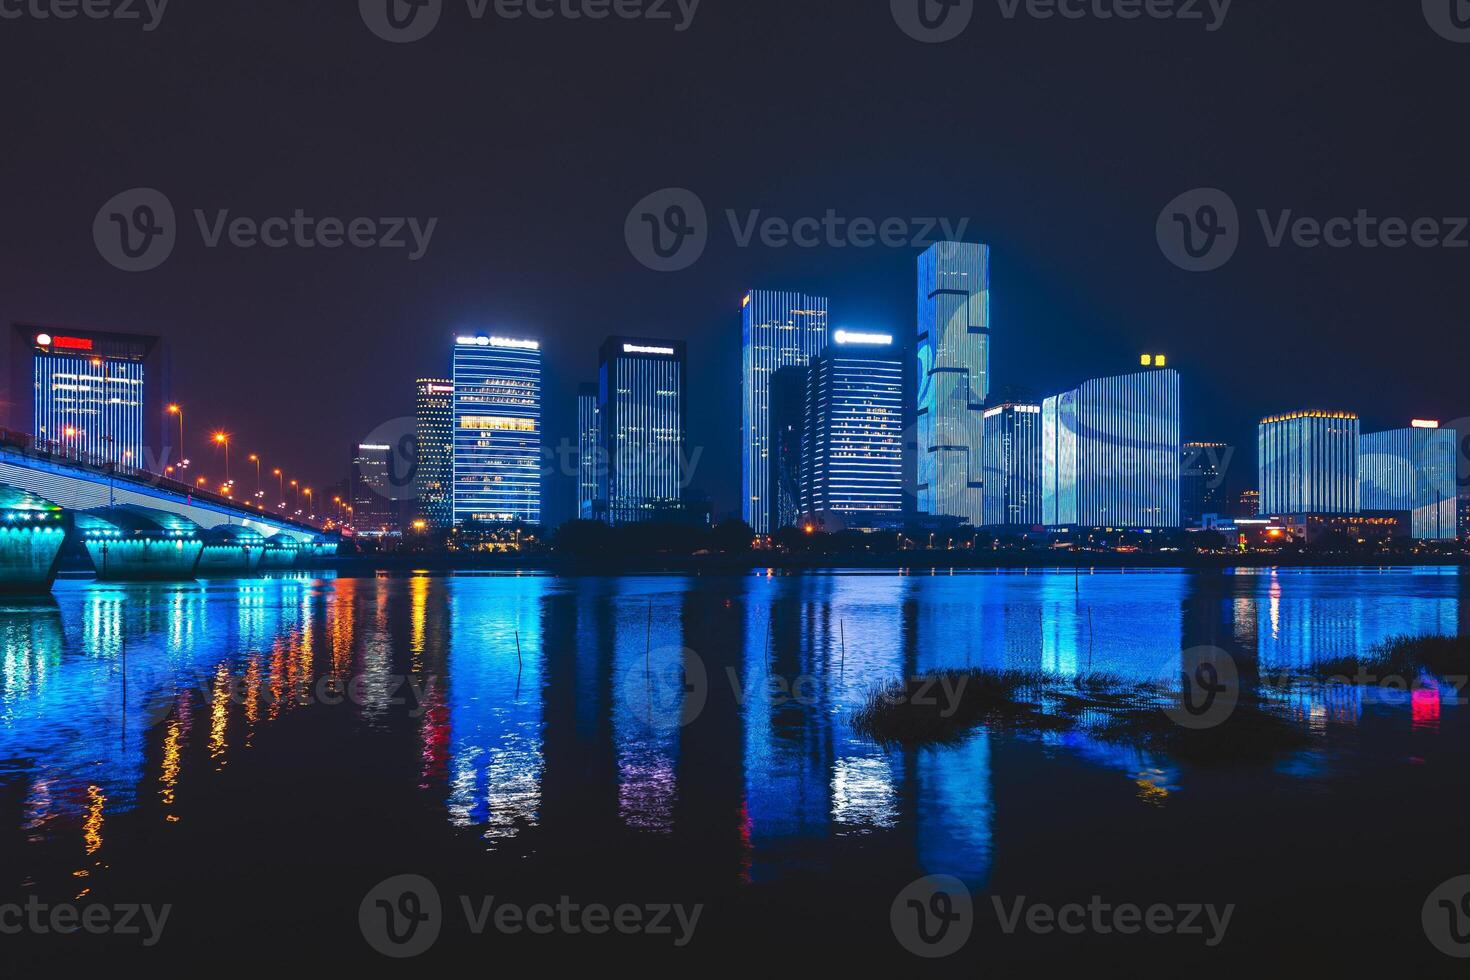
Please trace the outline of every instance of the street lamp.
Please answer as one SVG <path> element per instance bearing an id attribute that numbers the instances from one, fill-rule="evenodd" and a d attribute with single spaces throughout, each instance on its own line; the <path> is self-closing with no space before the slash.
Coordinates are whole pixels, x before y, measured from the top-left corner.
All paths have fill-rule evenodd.
<path id="1" fill-rule="evenodd" d="M 179 430 L 179 439 L 178 454 L 181 461 L 185 454 L 184 431 L 184 413 L 182 407 L 177 404 L 170 404 L 167 408 L 168 413 L 178 416 Z"/>
<path id="2" fill-rule="evenodd" d="M 261 490 L 261 462 L 258 454 L 253 453 L 248 456 L 249 461 L 254 463 L 257 471 L 257 495 Z"/>
<path id="3" fill-rule="evenodd" d="M 225 474 L 227 483 L 230 477 L 229 452 L 229 435 L 222 431 L 215 433 L 213 438 L 215 443 L 222 446 L 224 450 L 225 462 Z"/>
<path id="4" fill-rule="evenodd" d="M 281 506 L 285 507 L 284 482 L 283 471 L 279 468 L 275 468 L 273 473 L 278 479 Z"/>

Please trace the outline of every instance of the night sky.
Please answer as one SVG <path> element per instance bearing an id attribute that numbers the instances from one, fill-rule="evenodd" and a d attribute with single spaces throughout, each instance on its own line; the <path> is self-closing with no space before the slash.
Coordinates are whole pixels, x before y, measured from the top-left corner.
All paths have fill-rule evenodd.
<path id="1" fill-rule="evenodd" d="M 576 384 L 594 379 L 597 345 L 613 332 L 688 340 L 692 389 L 690 443 L 705 450 L 695 481 L 721 512 L 738 509 L 739 300 L 748 286 L 800 289 L 831 296 L 833 325 L 914 333 L 916 248 L 737 248 L 723 213 L 970 220 L 966 238 L 993 245 L 994 386 L 1044 394 L 1136 366 L 1143 350 L 1167 352 L 1185 377 L 1185 438 L 1236 441 L 1250 482 L 1256 420 L 1270 412 L 1309 407 L 1359 410 L 1368 429 L 1470 415 L 1464 382 L 1470 249 L 1269 248 L 1256 209 L 1325 218 L 1356 215 L 1445 218 L 1470 214 L 1465 108 L 1470 49 L 1432 31 L 1418 1 L 1236 0 L 1219 31 L 1199 21 L 1004 18 L 998 0 L 979 0 L 970 29 L 948 44 L 920 44 L 899 31 L 887 0 L 704 0 L 687 32 L 666 21 L 472 20 L 464 0 L 448 0 L 438 29 L 418 43 L 390 45 L 368 31 L 354 2 L 172 0 L 156 31 L 124 21 L 0 19 L 5 204 L 0 225 L 0 320 L 159 333 L 172 343 L 176 398 L 188 407 L 196 459 L 207 426 L 231 429 L 237 447 L 320 486 L 345 477 L 350 447 L 384 421 L 411 411 L 413 377 L 447 372 L 452 334 L 469 329 L 537 337 L 545 342 L 547 442 L 574 437 Z M 410 263 L 405 250 L 205 248 L 193 209 L 252 216 L 439 218 L 427 255 Z M 666 186 L 693 189 L 710 211 L 710 247 L 692 269 L 663 275 L 640 266 L 624 243 L 624 221 L 639 198 Z M 179 244 L 160 269 L 129 275 L 104 262 L 92 240 L 93 217 L 111 196 L 135 186 L 161 189 L 178 211 Z M 1222 270 L 1192 275 L 1167 262 L 1154 236 L 1161 208 L 1198 186 L 1225 189 L 1242 213 L 1240 250 Z M 547 486 L 549 520 L 568 517 L 573 483 L 559 478 Z"/>

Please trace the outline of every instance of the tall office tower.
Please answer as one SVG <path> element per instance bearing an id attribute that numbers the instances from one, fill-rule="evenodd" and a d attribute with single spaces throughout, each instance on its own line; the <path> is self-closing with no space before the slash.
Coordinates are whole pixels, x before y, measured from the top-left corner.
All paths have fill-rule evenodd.
<path id="1" fill-rule="evenodd" d="M 686 346 L 684 342 L 612 336 L 601 347 L 599 374 L 599 421 L 606 466 L 599 475 L 598 505 L 610 525 L 685 519 L 684 494 L 690 477 L 686 449 L 687 392 L 686 385 Z"/>
<path id="2" fill-rule="evenodd" d="M 12 332 L 10 389 L 5 401 L 8 428 L 30 433 L 40 444 L 157 473 L 177 461 L 178 450 L 172 446 L 174 429 L 165 423 L 168 374 L 165 346 L 159 337 L 108 332 L 65 330 L 15 324 Z"/>
<path id="3" fill-rule="evenodd" d="M 918 438 L 917 509 L 924 514 L 959 518 L 976 525 L 983 523 L 982 470 L 983 409 L 990 391 L 989 352 L 990 341 L 989 246 L 945 241 L 932 247 L 919 258 L 917 360 L 918 364 L 917 413 Z"/>
<path id="4" fill-rule="evenodd" d="M 1316 514 L 1357 514 L 1361 511 L 1358 467 L 1361 424 L 1358 416 L 1350 413 L 1310 411 L 1266 418 L 1260 423 L 1258 438 L 1258 470 L 1261 487 L 1260 512 L 1263 517 Z"/>
<path id="5" fill-rule="evenodd" d="M 1044 400 L 1042 407 L 1042 495 L 1043 525 L 1062 527 L 1137 529 L 1168 529 L 1180 527 L 1181 407 L 1179 373 L 1167 369 L 1085 382 L 1080 388 Z"/>
<path id="6" fill-rule="evenodd" d="M 1410 514 L 1411 537 L 1420 540 L 1448 541 L 1457 539 L 1457 440 L 1455 430 L 1440 428 L 1439 422 L 1415 421 L 1413 427 L 1362 435 L 1360 440 L 1359 467 L 1361 490 L 1360 504 L 1364 511 L 1398 511 Z"/>
<path id="7" fill-rule="evenodd" d="M 598 386 L 594 384 L 579 385 L 578 398 L 578 484 L 577 515 L 580 520 L 592 520 L 597 518 L 597 507 L 598 475 L 601 468 L 601 435 Z"/>
<path id="8" fill-rule="evenodd" d="M 796 526 L 801 515 L 802 449 L 805 432 L 806 404 L 809 367 L 793 365 L 781 368 L 771 375 L 769 404 L 770 418 L 769 468 L 770 482 L 766 497 L 771 504 L 771 522 L 774 530 Z"/>
<path id="9" fill-rule="evenodd" d="M 454 387 L 452 381 L 441 379 L 420 379 L 416 381 L 415 428 L 416 459 L 414 472 L 415 514 L 427 523 L 429 529 L 437 531 L 451 529 L 453 522 L 454 400 Z"/>
<path id="10" fill-rule="evenodd" d="M 399 530 L 395 514 L 395 497 L 390 484 L 393 447 L 386 444 L 358 444 L 353 456 L 350 496 L 352 508 L 352 525 L 358 535 L 365 537 L 381 537 Z"/>
<path id="11" fill-rule="evenodd" d="M 751 290 L 744 298 L 742 309 L 742 516 L 757 534 L 768 534 L 776 529 L 773 501 L 768 496 L 772 480 L 770 408 L 772 374 L 786 366 L 803 366 L 826 347 L 828 327 L 828 299 L 794 292 Z"/>
<path id="12" fill-rule="evenodd" d="M 455 525 L 541 524 L 541 504 L 542 428 L 542 354 L 539 341 L 479 335 L 458 337 L 454 353 L 454 471 L 453 512 Z"/>
<path id="13" fill-rule="evenodd" d="M 1225 515 L 1227 501 L 1224 484 L 1225 476 L 1224 470 L 1232 448 L 1224 443 L 1192 442 L 1184 444 L 1182 452 L 1181 483 L 1181 513 L 1185 527 L 1202 527 L 1205 514 Z"/>
<path id="14" fill-rule="evenodd" d="M 983 451 L 985 492 L 983 502 L 984 525 L 994 527 L 1027 527 L 1042 524 L 1041 475 L 1041 406 L 1029 404 L 1007 403 L 987 410 L 984 414 Z"/>
<path id="15" fill-rule="evenodd" d="M 837 330 L 830 345 L 809 367 L 803 445 L 801 510 L 803 518 L 815 521 L 827 530 L 897 528 L 903 522 L 903 362 L 891 335 Z"/>

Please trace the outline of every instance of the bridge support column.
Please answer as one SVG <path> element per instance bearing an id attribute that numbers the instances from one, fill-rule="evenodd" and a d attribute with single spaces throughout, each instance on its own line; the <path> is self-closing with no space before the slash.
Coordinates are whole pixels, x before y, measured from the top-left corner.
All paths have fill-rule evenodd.
<path id="1" fill-rule="evenodd" d="M 65 530 L 59 526 L 23 526 L 7 525 L 0 527 L 0 594 L 15 595 L 44 595 L 50 593 L 56 577 L 61 548 L 65 538 Z"/>
<path id="2" fill-rule="evenodd" d="M 173 581 L 194 580 L 203 544 L 196 539 L 169 540 L 165 539 L 112 539 L 86 540 L 86 548 L 96 568 L 99 581 Z"/>
<path id="3" fill-rule="evenodd" d="M 252 575 L 260 568 L 265 548 L 261 545 L 206 544 L 202 550 L 196 572 L 198 577 L 240 577 Z"/>

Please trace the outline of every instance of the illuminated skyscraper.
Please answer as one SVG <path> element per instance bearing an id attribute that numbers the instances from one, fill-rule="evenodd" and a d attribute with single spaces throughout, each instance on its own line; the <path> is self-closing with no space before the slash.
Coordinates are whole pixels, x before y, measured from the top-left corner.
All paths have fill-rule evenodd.
<path id="1" fill-rule="evenodd" d="M 177 461 L 170 437 L 174 431 L 165 424 L 167 369 L 164 347 L 159 337 L 105 332 L 55 329 L 16 325 L 12 335 L 12 365 L 9 396 L 6 400 L 9 427 L 31 433 L 39 442 L 94 458 L 157 472 Z"/>
<path id="2" fill-rule="evenodd" d="M 1360 440 L 1359 467 L 1361 487 L 1361 506 L 1364 511 L 1398 511 L 1410 514 L 1410 534 L 1414 539 L 1448 541 L 1457 538 L 1457 440 L 1455 430 L 1440 428 L 1438 422 L 1414 422 L 1413 427 L 1363 435 Z"/>
<path id="3" fill-rule="evenodd" d="M 1206 514 L 1223 515 L 1227 512 L 1225 486 L 1225 469 L 1234 449 L 1225 443 L 1193 442 L 1184 444 L 1182 452 L 1181 485 L 1181 514 L 1186 527 L 1201 527 Z"/>
<path id="4" fill-rule="evenodd" d="M 601 348 L 599 376 L 599 422 L 606 465 L 599 475 L 598 508 L 610 525 L 685 519 L 684 494 L 690 477 L 686 452 L 686 348 L 684 342 L 611 336 Z"/>
<path id="5" fill-rule="evenodd" d="M 578 397 L 578 484 L 577 515 L 580 520 L 591 520 L 597 517 L 598 474 L 601 467 L 602 451 L 598 386 L 594 384 L 580 385 Z"/>
<path id="6" fill-rule="evenodd" d="M 454 387 L 452 381 L 441 379 L 419 379 L 416 383 L 415 433 L 416 457 L 414 474 L 415 512 L 433 530 L 448 530 L 454 523 L 452 491 L 454 451 Z"/>
<path id="7" fill-rule="evenodd" d="M 354 450 L 350 496 L 352 508 L 352 526 L 358 534 L 364 537 L 381 537 L 399 530 L 395 516 L 395 496 L 391 486 L 392 446 L 385 444 L 358 444 Z"/>
<path id="8" fill-rule="evenodd" d="M 813 360 L 808 370 L 805 434 L 803 445 L 801 515 L 830 530 L 898 527 L 903 521 L 903 363 L 891 335 L 837 330 L 831 346 Z"/>
<path id="9" fill-rule="evenodd" d="M 1037 405 L 1008 403 L 987 410 L 984 414 L 984 440 L 983 447 L 985 492 L 983 503 L 984 525 L 995 527 L 1011 526 L 1028 527 L 1042 524 L 1041 472 L 1041 407 Z"/>
<path id="10" fill-rule="evenodd" d="M 787 366 L 804 366 L 826 346 L 828 327 L 828 299 L 794 292 L 753 290 L 746 294 L 742 309 L 742 516 L 759 535 L 772 533 L 775 503 L 769 497 L 772 478 L 770 408 L 770 384 L 773 373 Z"/>
<path id="11" fill-rule="evenodd" d="M 1353 413 L 1310 411 L 1266 418 L 1259 424 L 1258 447 L 1261 516 L 1360 514 L 1359 456 L 1361 423 Z"/>
<path id="12" fill-rule="evenodd" d="M 1181 416 L 1180 375 L 1171 369 L 1089 381 L 1077 389 L 1045 400 L 1042 405 L 1042 524 L 1058 527 L 1138 529 L 1168 529 L 1180 527 Z"/>
<path id="13" fill-rule="evenodd" d="M 541 417 L 542 355 L 538 341 L 479 335 L 458 337 L 454 354 L 454 477 L 453 508 L 455 525 L 538 524 L 542 521 L 541 499 L 542 429 Z"/>
<path id="14" fill-rule="evenodd" d="M 766 495 L 772 506 L 771 520 L 774 530 L 796 526 L 800 517 L 803 455 L 809 367 L 792 365 L 778 369 L 770 378 L 769 410 L 770 414 L 770 484 Z"/>
<path id="15" fill-rule="evenodd" d="M 927 515 L 955 517 L 976 525 L 983 523 L 982 488 L 983 409 L 990 391 L 989 354 L 990 336 L 989 247 L 978 243 L 946 242 L 934 245 L 919 258 L 917 358 L 918 365 L 917 412 L 918 438 L 917 509 Z"/>

